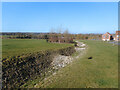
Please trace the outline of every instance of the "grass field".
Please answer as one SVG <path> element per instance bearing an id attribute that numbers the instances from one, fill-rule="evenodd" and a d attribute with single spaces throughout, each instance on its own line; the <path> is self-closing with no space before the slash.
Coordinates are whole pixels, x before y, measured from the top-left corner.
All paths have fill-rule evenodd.
<path id="1" fill-rule="evenodd" d="M 11 57 L 9 56 L 13 56 L 29 53 L 38 52 L 43 50 L 54 49 L 58 49 L 67 47 L 73 45 L 71 44 L 65 44 L 51 43 L 47 43 L 46 40 L 42 40 L 32 39 L 3 39 L 2 42 L 2 57 L 4 58 L 8 56 Z"/>
<path id="2" fill-rule="evenodd" d="M 37 87 L 54 88 L 117 88 L 118 86 L 118 46 L 113 46 L 113 45 L 106 42 L 96 41 L 82 41 L 88 45 L 88 49 L 86 50 L 86 54 L 84 55 L 80 58 L 76 60 L 75 60 L 70 64 L 64 68 L 60 69 L 54 76 L 52 75 L 50 76 L 45 80 L 38 83 L 39 80 L 33 81 L 32 80 L 29 84 L 28 82 L 28 87 Z M 92 59 L 88 59 L 91 55 L 94 58 Z"/>

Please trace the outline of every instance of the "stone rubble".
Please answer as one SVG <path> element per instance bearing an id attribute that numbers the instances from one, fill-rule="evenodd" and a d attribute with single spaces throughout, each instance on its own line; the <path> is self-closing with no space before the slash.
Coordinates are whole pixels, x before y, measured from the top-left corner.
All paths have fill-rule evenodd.
<path id="1" fill-rule="evenodd" d="M 54 69 L 58 69 L 64 67 L 68 64 L 72 62 L 74 59 L 75 61 L 75 58 L 79 58 L 82 54 L 82 50 L 83 51 L 87 48 L 85 47 L 86 45 L 82 42 L 75 41 L 78 43 L 78 47 L 75 47 L 76 52 L 81 52 L 81 54 L 77 56 L 74 58 L 73 57 L 71 56 L 57 55 L 55 56 L 52 63 L 51 64 L 53 68 Z"/>

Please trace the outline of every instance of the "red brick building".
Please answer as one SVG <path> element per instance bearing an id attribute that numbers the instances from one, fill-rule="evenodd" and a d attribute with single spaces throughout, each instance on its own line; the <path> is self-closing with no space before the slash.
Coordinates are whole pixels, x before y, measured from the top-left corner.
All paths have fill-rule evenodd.
<path id="1" fill-rule="evenodd" d="M 120 31 L 116 31 L 115 40 L 116 41 L 120 41 Z"/>
<path id="2" fill-rule="evenodd" d="M 48 41 L 51 42 L 66 43 L 72 43 L 73 41 L 74 40 L 70 37 L 64 37 L 52 36 L 53 37 L 49 37 Z"/>
<path id="3" fill-rule="evenodd" d="M 113 40 L 113 39 L 112 35 L 108 32 L 102 35 L 102 40 L 104 41 L 108 41 Z"/>

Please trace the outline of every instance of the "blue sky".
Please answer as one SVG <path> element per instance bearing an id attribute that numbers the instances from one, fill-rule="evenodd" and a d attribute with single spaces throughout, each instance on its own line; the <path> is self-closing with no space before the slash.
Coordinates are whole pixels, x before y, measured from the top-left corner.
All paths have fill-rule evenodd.
<path id="1" fill-rule="evenodd" d="M 51 28 L 56 28 L 61 27 L 65 29 L 68 29 L 70 33 L 104 33 L 106 32 L 115 33 L 115 32 L 118 28 L 118 3 L 116 2 L 3 2 L 2 7 L 2 32 L 49 32 Z"/>

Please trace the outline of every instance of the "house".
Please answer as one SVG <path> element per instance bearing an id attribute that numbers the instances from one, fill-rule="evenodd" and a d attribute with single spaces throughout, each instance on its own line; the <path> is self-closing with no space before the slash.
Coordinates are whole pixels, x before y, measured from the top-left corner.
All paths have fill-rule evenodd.
<path id="1" fill-rule="evenodd" d="M 48 41 L 51 42 L 66 43 L 73 43 L 73 39 L 70 37 L 57 36 L 51 36 L 53 37 L 49 37 Z"/>
<path id="2" fill-rule="evenodd" d="M 115 36 L 117 35 L 113 34 L 112 35 L 114 42 L 115 40 Z"/>
<path id="3" fill-rule="evenodd" d="M 120 31 L 116 31 L 115 40 L 116 41 L 120 41 Z"/>
<path id="4" fill-rule="evenodd" d="M 102 35 L 102 40 L 104 41 L 108 41 L 113 40 L 113 36 L 108 32 Z"/>

